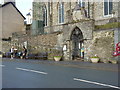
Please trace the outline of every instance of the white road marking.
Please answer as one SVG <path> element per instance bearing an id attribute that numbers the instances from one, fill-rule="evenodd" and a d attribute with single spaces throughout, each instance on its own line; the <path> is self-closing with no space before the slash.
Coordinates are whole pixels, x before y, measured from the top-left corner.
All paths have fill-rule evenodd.
<path id="1" fill-rule="evenodd" d="M 5 65 L 0 65 L 0 67 L 5 67 Z"/>
<path id="2" fill-rule="evenodd" d="M 74 80 L 84 82 L 94 84 L 104 86 L 114 88 L 120 89 L 120 87 L 115 86 L 111 85 L 105 84 L 100 83 L 91 81 L 81 79 L 73 78 Z"/>
<path id="3" fill-rule="evenodd" d="M 20 68 L 15 68 L 18 70 L 26 71 L 33 72 L 41 74 L 46 74 L 44 75 L 48 74 L 48 73 L 37 71 L 28 69 Z"/>

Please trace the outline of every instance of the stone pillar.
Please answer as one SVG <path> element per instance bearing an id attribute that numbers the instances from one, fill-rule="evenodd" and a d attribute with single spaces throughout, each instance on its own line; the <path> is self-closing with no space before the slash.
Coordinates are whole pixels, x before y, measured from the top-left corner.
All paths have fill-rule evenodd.
<path id="1" fill-rule="evenodd" d="M 67 44 L 67 48 L 68 46 L 67 51 L 67 60 L 70 60 L 70 41 L 68 39 Z"/>
<path id="2" fill-rule="evenodd" d="M 89 61 L 90 57 L 88 56 L 90 56 L 88 52 L 90 50 L 90 46 L 91 42 L 90 44 L 91 41 L 85 40 L 84 43 L 84 61 Z"/>
<path id="3" fill-rule="evenodd" d="M 120 42 L 120 28 L 118 28 L 118 42 Z M 120 63 L 120 56 L 118 56 L 118 59 Z"/>
<path id="4" fill-rule="evenodd" d="M 120 28 L 118 28 L 118 40 L 120 43 Z"/>
<path id="5" fill-rule="evenodd" d="M 115 45 L 114 50 L 116 47 L 116 45 L 119 41 L 120 43 L 120 28 L 116 29 L 114 31 L 114 47 Z M 120 56 L 118 56 L 114 58 L 117 60 L 120 60 Z"/>
<path id="6" fill-rule="evenodd" d="M 120 30 L 116 29 L 114 31 L 114 45 L 116 49 L 116 44 L 118 43 L 119 39 L 119 31 Z"/>
<path id="7" fill-rule="evenodd" d="M 72 41 L 70 41 L 69 44 L 69 52 L 70 50 L 69 55 L 69 60 L 72 60 L 72 50 L 73 46 L 72 45 Z"/>
<path id="8" fill-rule="evenodd" d="M 70 42 L 69 40 L 67 41 L 66 42 L 63 46 L 63 50 L 64 48 L 63 52 L 64 60 L 67 60 L 65 61 L 70 60 L 71 60 L 71 56 L 70 47 L 71 49 L 70 45 L 71 47 Z M 66 51 L 65 49 L 66 47 Z"/>

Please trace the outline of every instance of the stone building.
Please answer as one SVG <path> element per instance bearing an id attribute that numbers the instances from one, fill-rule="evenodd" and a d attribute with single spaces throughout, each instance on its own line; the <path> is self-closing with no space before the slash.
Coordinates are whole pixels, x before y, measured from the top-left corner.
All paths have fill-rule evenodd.
<path id="1" fill-rule="evenodd" d="M 107 60 L 113 59 L 113 58 L 112 54 L 115 49 L 115 47 L 116 43 L 120 42 L 120 33 L 119 26 L 120 28 L 119 17 L 119 2 L 109 2 L 112 0 L 106 0 L 102 2 L 89 2 L 89 0 L 86 0 L 86 2 L 83 2 L 83 0 L 76 0 L 76 2 L 33 2 L 33 20 L 32 24 L 31 35 L 29 36 L 26 35 L 16 39 L 14 37 L 12 42 L 14 43 L 18 42 L 18 46 L 20 45 L 19 44 L 27 42 L 27 46 L 29 50 L 29 53 L 38 53 L 42 51 L 42 50 L 45 51 L 50 52 L 53 48 L 56 49 L 62 50 L 63 54 L 63 60 L 73 60 L 77 59 L 84 58 L 84 60 L 89 60 L 89 58 L 95 56 L 95 55 L 99 56 L 102 61 Z M 84 55 L 83 53 L 84 50 Z"/>
<path id="2" fill-rule="evenodd" d="M 64 56 L 64 60 L 73 60 L 77 58 L 83 57 L 86 60 L 95 55 L 97 55 L 102 59 L 100 60 L 108 59 L 108 60 L 112 58 L 112 54 L 114 50 L 116 43 L 120 42 L 119 19 L 118 14 L 119 8 L 119 2 L 110 2 L 113 0 L 107 0 L 99 2 L 87 2 L 89 1 L 83 2 L 83 0 L 76 0 L 76 2 L 34 2 L 33 5 L 33 19 L 34 21 L 38 20 L 39 21 L 43 21 L 44 31 L 45 34 L 49 34 L 58 33 L 56 37 L 57 37 L 56 43 L 55 47 L 60 47 L 65 49 L 63 50 Z M 83 48 L 84 50 L 84 54 L 82 54 Z"/>

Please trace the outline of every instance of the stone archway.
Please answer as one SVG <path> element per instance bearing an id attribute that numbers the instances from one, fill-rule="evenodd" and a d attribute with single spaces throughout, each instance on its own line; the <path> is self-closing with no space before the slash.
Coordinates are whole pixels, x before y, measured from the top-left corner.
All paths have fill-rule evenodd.
<path id="1" fill-rule="evenodd" d="M 81 30 L 77 27 L 75 27 L 72 32 L 71 35 L 70 39 L 71 41 L 71 52 L 72 60 L 75 60 L 77 58 L 84 58 L 84 52 L 82 51 L 83 47 L 83 34 Z"/>

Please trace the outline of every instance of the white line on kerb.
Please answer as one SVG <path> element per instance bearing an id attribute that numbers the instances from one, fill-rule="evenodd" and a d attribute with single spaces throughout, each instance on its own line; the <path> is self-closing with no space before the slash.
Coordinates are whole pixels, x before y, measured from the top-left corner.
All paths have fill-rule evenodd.
<path id="1" fill-rule="evenodd" d="M 104 86 L 114 88 L 120 89 L 120 87 L 115 86 L 106 84 L 99 83 L 97 82 L 89 81 L 81 79 L 73 78 L 74 80 L 84 82 L 94 84 Z"/>
<path id="2" fill-rule="evenodd" d="M 5 65 L 0 65 L 0 67 L 5 67 Z"/>
<path id="3" fill-rule="evenodd" d="M 36 73 L 45 74 L 45 75 L 49 73 L 47 73 L 38 71 L 32 70 L 21 68 L 16 68 L 16 69 L 24 71 L 35 72 Z"/>

